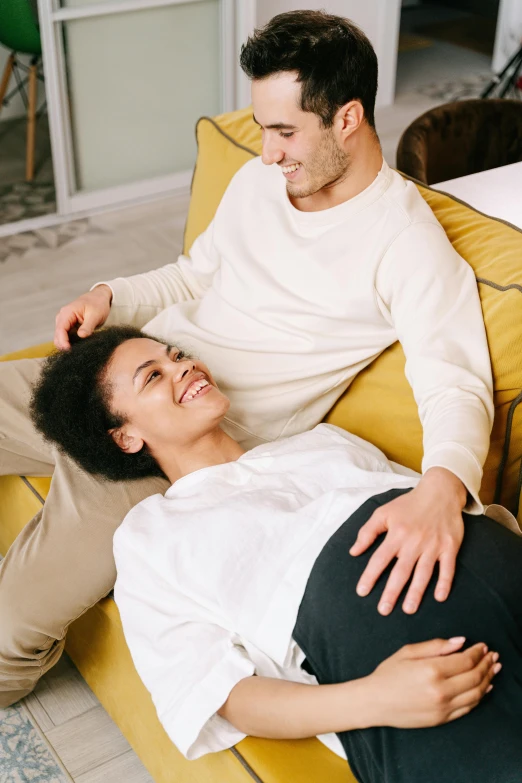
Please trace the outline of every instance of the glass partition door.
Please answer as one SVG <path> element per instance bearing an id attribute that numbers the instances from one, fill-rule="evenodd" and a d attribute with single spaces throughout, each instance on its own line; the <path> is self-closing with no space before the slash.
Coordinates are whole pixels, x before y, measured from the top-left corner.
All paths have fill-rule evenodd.
<path id="1" fill-rule="evenodd" d="M 38 0 L 43 45 L 58 206 L 59 214 L 70 214 L 184 188 L 189 184 L 196 153 L 194 126 L 199 116 L 216 114 L 234 108 L 237 52 L 235 28 L 237 0 L 53 0 Z"/>

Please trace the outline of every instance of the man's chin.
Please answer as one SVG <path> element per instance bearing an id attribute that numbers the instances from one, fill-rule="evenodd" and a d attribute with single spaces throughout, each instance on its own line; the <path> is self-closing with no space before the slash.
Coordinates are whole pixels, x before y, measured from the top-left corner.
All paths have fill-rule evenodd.
<path id="1" fill-rule="evenodd" d="M 306 198 L 312 195 L 317 192 L 317 189 L 315 188 L 308 187 L 304 185 L 299 186 L 287 181 L 287 192 L 289 196 L 295 199 L 301 199 Z"/>

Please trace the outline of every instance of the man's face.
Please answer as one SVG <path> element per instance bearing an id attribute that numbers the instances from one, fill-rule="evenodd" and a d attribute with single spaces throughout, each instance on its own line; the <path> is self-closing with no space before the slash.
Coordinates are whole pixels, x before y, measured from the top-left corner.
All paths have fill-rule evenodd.
<path id="1" fill-rule="evenodd" d="M 262 127 L 262 160 L 266 165 L 277 164 L 287 182 L 287 191 L 293 199 L 305 198 L 334 185 L 344 178 L 348 170 L 350 161 L 349 156 L 341 147 L 336 138 L 334 128 L 324 128 L 321 119 L 311 112 L 304 112 L 299 108 L 301 89 L 294 72 L 284 72 L 262 80 L 253 80 L 252 85 L 252 97 L 255 121 Z"/>

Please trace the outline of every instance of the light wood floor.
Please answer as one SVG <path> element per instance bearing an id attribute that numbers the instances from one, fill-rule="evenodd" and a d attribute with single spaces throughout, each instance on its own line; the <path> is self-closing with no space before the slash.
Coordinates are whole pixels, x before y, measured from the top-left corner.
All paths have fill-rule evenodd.
<path id="1" fill-rule="evenodd" d="M 152 779 L 116 725 L 107 714 L 68 657 L 64 655 L 59 662 L 38 684 L 33 692 L 23 702 L 46 739 L 51 751 L 62 768 L 66 779 L 75 783 L 153 783 Z"/>

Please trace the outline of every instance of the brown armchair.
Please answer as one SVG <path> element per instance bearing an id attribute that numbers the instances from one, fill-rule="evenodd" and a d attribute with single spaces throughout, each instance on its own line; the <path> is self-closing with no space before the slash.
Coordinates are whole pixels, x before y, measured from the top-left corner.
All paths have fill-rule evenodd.
<path id="1" fill-rule="evenodd" d="M 478 99 L 450 103 L 433 108 L 412 122 L 400 139 L 397 151 L 397 169 L 427 185 L 522 161 L 522 101 L 500 99 L 484 100 Z"/>

